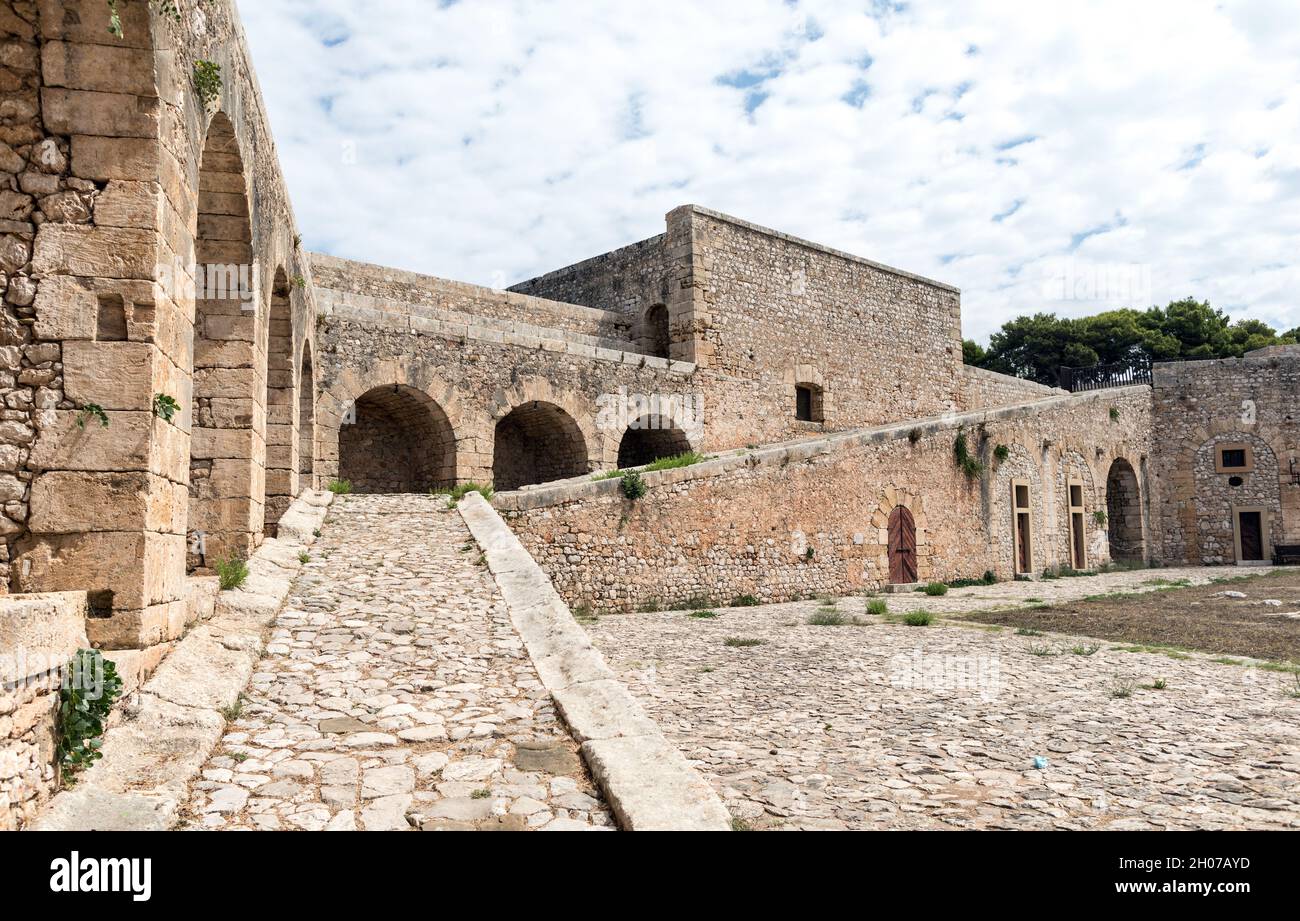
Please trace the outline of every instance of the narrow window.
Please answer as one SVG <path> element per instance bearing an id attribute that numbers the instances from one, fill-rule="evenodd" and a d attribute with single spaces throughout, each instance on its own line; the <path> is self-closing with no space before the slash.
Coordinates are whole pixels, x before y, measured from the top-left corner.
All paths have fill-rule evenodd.
<path id="1" fill-rule="evenodd" d="M 1029 575 L 1033 568 L 1033 547 L 1031 499 L 1030 485 L 1022 481 L 1014 481 L 1012 485 L 1012 506 L 1015 571 L 1016 575 Z"/>
<path id="2" fill-rule="evenodd" d="M 824 421 L 823 406 L 823 394 L 821 388 L 812 384 L 797 384 L 796 389 L 796 420 L 802 422 L 820 423 Z"/>
<path id="3" fill-rule="evenodd" d="M 1071 556 L 1071 567 L 1077 571 L 1087 570 L 1086 534 L 1086 524 L 1084 500 L 1084 491 L 1082 483 L 1070 482 L 1069 487 L 1069 529 Z"/>

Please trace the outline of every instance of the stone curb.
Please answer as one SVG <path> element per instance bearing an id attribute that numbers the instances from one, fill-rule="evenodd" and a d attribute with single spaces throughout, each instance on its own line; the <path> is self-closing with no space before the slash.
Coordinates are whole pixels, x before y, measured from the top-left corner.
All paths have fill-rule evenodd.
<path id="1" fill-rule="evenodd" d="M 581 748 L 582 753 L 624 831 L 699 830 L 730 831 L 732 819 L 717 794 L 676 749 L 613 674 L 543 572 L 491 505 L 475 492 L 460 500 L 458 509 L 484 554 L 511 616 L 546 687 Z"/>
<path id="2" fill-rule="evenodd" d="M 265 630 L 274 622 L 301 566 L 297 554 L 312 543 L 334 497 L 329 492 L 306 492 L 291 505 L 280 521 L 277 538 L 267 539 L 249 562 L 249 576 L 243 587 L 219 594 L 214 616 L 185 635 L 141 688 L 120 706 L 124 719 L 105 734 L 102 759 L 78 779 L 76 787 L 57 793 L 31 828 L 40 831 L 159 831 L 174 828 L 190 782 L 196 777 L 227 727 L 221 709 L 233 705 L 248 684 L 265 645 Z"/>

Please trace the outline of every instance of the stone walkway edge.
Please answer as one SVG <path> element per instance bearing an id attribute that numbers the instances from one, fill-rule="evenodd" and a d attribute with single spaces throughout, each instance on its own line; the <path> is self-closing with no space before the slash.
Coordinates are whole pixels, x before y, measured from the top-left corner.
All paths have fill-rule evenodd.
<path id="1" fill-rule="evenodd" d="M 313 543 L 334 497 L 326 491 L 305 491 L 281 517 L 276 538 L 267 539 L 249 561 L 249 576 L 240 588 L 220 593 L 213 618 L 189 631 L 140 689 L 120 706 L 122 721 L 106 732 L 102 759 L 76 781 L 76 785 L 55 795 L 32 830 L 160 831 L 174 828 L 190 782 L 196 777 L 226 729 L 223 710 L 235 704 L 248 685 L 265 646 L 267 628 L 274 622 L 302 565 L 298 553 Z"/>
<path id="2" fill-rule="evenodd" d="M 545 574 L 492 506 L 476 492 L 459 501 L 458 509 L 482 551 L 514 623 L 548 692 L 581 748 L 581 752 L 623 830 L 634 831 L 702 830 L 723 831 L 731 829 L 731 817 L 718 796 L 619 682 Z"/>

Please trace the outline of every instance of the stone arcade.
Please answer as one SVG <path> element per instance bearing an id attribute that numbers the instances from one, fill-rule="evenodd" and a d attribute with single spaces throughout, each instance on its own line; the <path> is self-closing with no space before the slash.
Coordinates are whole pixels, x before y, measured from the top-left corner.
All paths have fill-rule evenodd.
<path id="1" fill-rule="evenodd" d="M 5 0 L 0 5 L 0 271 L 4 300 L 0 328 L 0 567 L 0 828 L 24 823 L 55 787 L 51 711 L 59 663 L 86 643 L 104 650 L 135 689 L 216 603 L 215 562 L 251 556 L 273 538 L 294 501 L 343 478 L 359 493 L 422 494 L 471 482 L 496 484 L 495 504 L 567 602 L 608 610 L 748 595 L 767 602 L 994 573 L 1001 579 L 1118 561 L 1223 564 L 1269 561 L 1276 547 L 1300 544 L 1300 348 L 1273 349 L 1238 360 L 1157 367 L 1153 385 L 1071 394 L 962 365 L 960 293 L 953 287 L 688 204 L 668 213 L 663 234 L 500 291 L 304 252 L 243 35 L 230 0 L 184 8 L 178 22 L 142 0 L 120 0 L 121 36 L 109 33 L 104 0 Z M 634 505 L 595 474 L 689 450 L 711 455 L 703 464 L 645 475 L 649 493 Z M 220 97 L 200 100 L 192 76 L 198 60 L 221 65 Z M 971 477 L 953 462 L 959 439 L 980 465 Z"/>

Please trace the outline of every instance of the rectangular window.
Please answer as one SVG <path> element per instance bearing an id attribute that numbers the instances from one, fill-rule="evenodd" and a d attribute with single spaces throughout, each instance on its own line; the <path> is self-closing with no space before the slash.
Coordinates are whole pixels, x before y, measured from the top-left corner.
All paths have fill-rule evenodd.
<path id="1" fill-rule="evenodd" d="M 813 421 L 812 399 L 812 392 L 810 388 L 801 386 L 796 388 L 796 405 L 797 421 L 809 422 Z"/>
<path id="2" fill-rule="evenodd" d="M 1220 473 L 1244 473 L 1253 471 L 1253 452 L 1249 445 L 1241 444 L 1224 444 L 1217 447 L 1216 470 Z"/>

